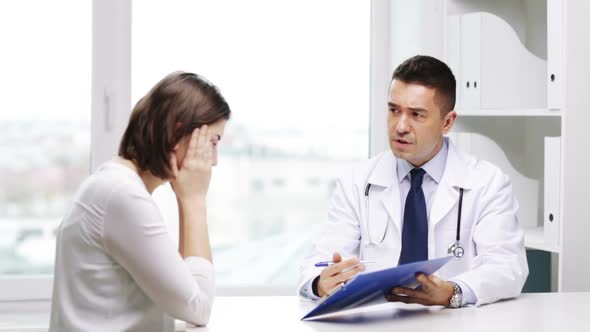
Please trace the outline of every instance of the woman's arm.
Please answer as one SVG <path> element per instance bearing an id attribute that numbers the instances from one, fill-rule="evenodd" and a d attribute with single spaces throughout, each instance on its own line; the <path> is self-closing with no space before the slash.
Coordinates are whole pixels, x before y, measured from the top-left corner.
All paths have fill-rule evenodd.
<path id="1" fill-rule="evenodd" d="M 214 297 L 214 277 L 213 266 L 207 258 L 193 256 L 182 259 L 169 235 L 166 225 L 157 207 L 148 193 L 131 193 L 126 189 L 114 194 L 111 199 L 105 215 L 103 234 L 105 248 L 113 259 L 123 267 L 148 297 L 164 311 L 174 317 L 198 325 L 204 325 L 208 323 Z M 194 248 L 205 245 L 193 244 Z"/>
<path id="2" fill-rule="evenodd" d="M 179 250 L 182 257 L 184 258 L 192 256 L 202 257 L 212 263 L 212 258 L 208 233 L 208 227 L 206 219 L 206 205 L 204 197 L 203 199 L 187 200 L 177 199 L 179 215 Z"/>
<path id="3" fill-rule="evenodd" d="M 208 134 L 208 129 L 206 125 L 194 130 L 188 141 L 181 141 L 170 155 L 170 165 L 172 172 L 171 184 L 177 198 L 179 217 L 179 252 L 184 257 L 196 256 L 204 258 L 212 262 L 211 252 L 206 217 L 206 197 L 211 177 L 213 148 L 211 140 Z M 183 159 L 179 162 L 177 156 L 179 149 L 183 150 Z"/>

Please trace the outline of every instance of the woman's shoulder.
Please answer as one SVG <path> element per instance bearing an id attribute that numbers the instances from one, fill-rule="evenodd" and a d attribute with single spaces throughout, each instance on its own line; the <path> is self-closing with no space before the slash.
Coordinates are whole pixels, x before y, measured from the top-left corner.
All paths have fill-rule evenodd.
<path id="1" fill-rule="evenodd" d="M 109 161 L 100 166 L 93 175 L 98 183 L 102 183 L 112 188 L 116 192 L 122 191 L 123 192 L 130 191 L 139 194 L 145 194 L 149 196 L 149 194 L 143 182 L 137 173 L 129 168 L 123 165 L 113 161 Z"/>
<path id="2" fill-rule="evenodd" d="M 137 174 L 124 166 L 111 162 L 107 162 L 98 167 L 81 185 L 75 200 L 82 203 L 91 203 L 94 205 L 106 205 L 113 201 L 132 201 L 132 197 L 138 197 L 149 198 L 151 197 L 145 186 Z"/>
<path id="3" fill-rule="evenodd" d="M 135 172 L 120 165 L 99 169 L 96 173 L 96 188 L 100 187 L 100 190 L 104 196 L 104 214 L 102 220 L 103 236 L 105 236 L 111 231 L 118 232 L 124 229 L 142 229 L 147 225 L 155 225 L 162 221 L 161 215 L 158 207 L 153 198 L 146 188 L 143 182 Z"/>

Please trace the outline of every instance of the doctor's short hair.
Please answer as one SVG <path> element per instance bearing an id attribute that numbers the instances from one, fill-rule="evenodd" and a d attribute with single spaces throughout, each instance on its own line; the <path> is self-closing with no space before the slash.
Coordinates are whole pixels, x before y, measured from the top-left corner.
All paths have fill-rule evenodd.
<path id="1" fill-rule="evenodd" d="M 407 83 L 413 83 L 436 89 L 437 102 L 441 110 L 441 117 L 454 109 L 456 98 L 456 80 L 450 68 L 443 62 L 431 56 L 417 55 L 406 60 L 396 68 L 393 74 L 392 80 L 398 80 Z"/>
<path id="2" fill-rule="evenodd" d="M 139 169 L 150 172 L 159 178 L 166 179 L 171 178 L 170 159 L 170 154 L 177 143 L 185 136 L 191 134 L 194 129 L 206 124 L 210 125 L 222 119 L 229 120 L 231 111 L 227 103 L 218 88 L 204 78 L 196 74 L 185 72 L 174 72 L 161 80 L 136 104 L 131 113 L 128 125 L 122 137 L 119 147 L 118 155 L 135 163 Z"/>

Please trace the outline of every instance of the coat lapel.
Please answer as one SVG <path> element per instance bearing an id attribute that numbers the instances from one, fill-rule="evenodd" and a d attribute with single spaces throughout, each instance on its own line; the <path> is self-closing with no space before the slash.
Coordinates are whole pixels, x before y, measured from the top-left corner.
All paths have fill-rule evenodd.
<path id="1" fill-rule="evenodd" d="M 397 161 L 390 150 L 376 165 L 367 182 L 372 186 L 385 188 L 381 190 L 374 190 L 370 193 L 375 200 L 380 202 L 382 206 L 386 211 L 392 221 L 394 226 L 399 230 L 401 230 L 401 210 L 400 206 L 401 202 L 400 195 L 399 183 L 397 180 Z M 380 223 L 378 229 L 384 229 L 388 220 L 371 220 L 371 223 Z"/>
<path id="2" fill-rule="evenodd" d="M 434 194 L 434 198 L 431 209 L 429 221 L 429 229 L 433 230 L 437 223 L 441 221 L 457 203 L 459 198 L 459 189 L 462 188 L 465 190 L 472 189 L 472 184 L 470 178 L 470 173 L 466 162 L 456 149 L 453 143 L 449 139 L 448 143 L 449 149 L 444 174 Z"/>
<path id="3" fill-rule="evenodd" d="M 401 235 L 401 200 L 400 196 L 399 185 L 395 184 L 388 187 L 382 194 L 380 198 L 381 203 L 387 212 L 394 225 L 397 229 Z"/>

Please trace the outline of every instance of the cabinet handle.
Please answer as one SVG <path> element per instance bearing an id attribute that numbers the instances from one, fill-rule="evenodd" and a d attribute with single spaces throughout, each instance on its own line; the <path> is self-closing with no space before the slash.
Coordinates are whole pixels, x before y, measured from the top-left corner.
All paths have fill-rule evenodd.
<path id="1" fill-rule="evenodd" d="M 474 88 L 477 88 L 477 83 L 478 82 L 474 81 Z"/>
<path id="2" fill-rule="evenodd" d="M 552 222 L 554 218 L 552 213 L 550 213 L 549 216 L 549 221 Z"/>
<path id="3" fill-rule="evenodd" d="M 470 87 L 470 83 L 468 80 L 466 83 L 466 87 L 469 88 Z"/>
<path id="4" fill-rule="evenodd" d="M 553 74 L 551 74 L 550 77 L 551 82 L 554 82 L 555 80 L 555 75 Z"/>

